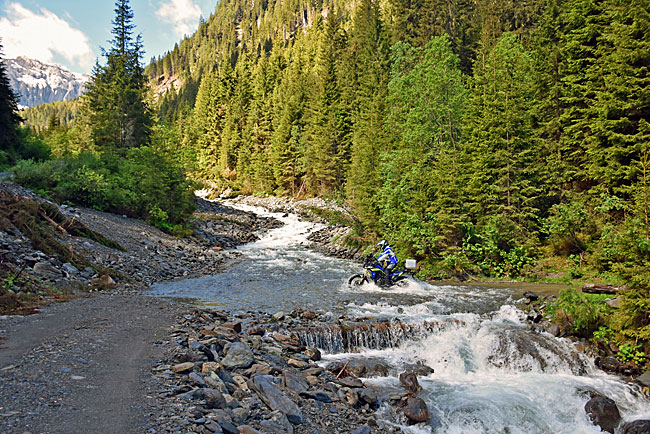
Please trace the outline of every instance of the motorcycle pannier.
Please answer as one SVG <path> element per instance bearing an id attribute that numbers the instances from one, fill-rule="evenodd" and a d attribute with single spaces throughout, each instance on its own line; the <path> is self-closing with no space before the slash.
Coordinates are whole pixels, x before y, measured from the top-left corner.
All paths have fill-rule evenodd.
<path id="1" fill-rule="evenodd" d="M 411 270 L 412 270 L 416 269 L 417 263 L 418 262 L 414 259 L 407 259 L 405 262 L 405 268 Z"/>

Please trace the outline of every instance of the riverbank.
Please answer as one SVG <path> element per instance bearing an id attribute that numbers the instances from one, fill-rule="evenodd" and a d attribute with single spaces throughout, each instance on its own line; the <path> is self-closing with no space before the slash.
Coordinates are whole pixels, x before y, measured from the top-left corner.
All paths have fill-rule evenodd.
<path id="1" fill-rule="evenodd" d="M 13 252 L 30 275 L 51 285 L 70 284 L 76 296 L 72 301 L 43 308 L 41 314 L 24 317 L 4 317 L 0 322 L 0 343 L 7 351 L 0 351 L 0 403 L 0 431 L 15 432 L 220 432 L 377 433 L 401 431 L 394 423 L 418 424 L 428 410 L 423 407 L 412 381 L 392 389 L 376 387 L 371 379 L 395 369 L 387 364 L 327 363 L 318 360 L 317 345 L 307 336 L 342 336 L 330 343 L 349 350 L 353 335 L 367 344 L 372 339 L 392 345 L 395 330 L 404 330 L 404 324 L 370 323 L 325 312 L 294 310 L 285 313 L 225 312 L 202 310 L 137 294 L 152 282 L 223 271 L 227 261 L 237 258 L 238 253 L 227 248 L 255 239 L 255 233 L 277 226 L 277 222 L 211 202 L 199 201 L 194 238 L 175 239 L 137 220 L 71 207 L 58 207 L 68 220 L 62 223 L 65 230 L 73 220 L 117 243 L 123 250 L 59 230 L 50 221 L 58 240 L 95 265 L 92 276 L 79 276 L 55 255 L 38 254 L 23 235 L 13 231 L 3 232 L 2 252 Z M 9 191 L 38 201 L 42 199 L 13 185 Z M 96 281 L 106 275 L 114 282 L 101 288 Z M 377 414 L 377 400 L 390 404 L 381 408 L 391 414 Z M 414 367 L 417 376 L 431 374 L 424 366 Z M 277 206 L 276 211 L 289 212 L 291 208 Z M 41 268 L 51 270 L 50 276 L 39 273 Z M 390 372 L 393 378 L 408 371 Z M 27 256 L 37 260 L 31 266 Z"/>

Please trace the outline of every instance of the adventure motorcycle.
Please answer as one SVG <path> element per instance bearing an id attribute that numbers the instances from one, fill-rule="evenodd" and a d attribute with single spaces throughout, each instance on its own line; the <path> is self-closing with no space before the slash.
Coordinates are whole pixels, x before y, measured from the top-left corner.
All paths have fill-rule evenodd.
<path id="1" fill-rule="evenodd" d="M 390 285 L 386 285 L 384 282 L 385 270 L 373 255 L 368 255 L 364 261 L 364 270 L 363 274 L 356 274 L 350 277 L 347 283 L 352 286 L 358 286 L 371 282 L 382 287 L 389 287 L 393 285 L 398 284 L 414 274 L 416 267 L 416 261 L 412 259 L 407 259 L 405 262 L 405 269 L 393 270 L 390 274 Z"/>

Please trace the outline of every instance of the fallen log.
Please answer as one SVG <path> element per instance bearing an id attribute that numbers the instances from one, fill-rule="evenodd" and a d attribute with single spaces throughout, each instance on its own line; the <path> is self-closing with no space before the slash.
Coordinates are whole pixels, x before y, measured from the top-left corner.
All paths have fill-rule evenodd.
<path id="1" fill-rule="evenodd" d="M 582 290 L 583 293 L 598 294 L 617 294 L 622 291 L 628 288 L 623 285 L 599 284 L 588 283 L 583 285 Z"/>

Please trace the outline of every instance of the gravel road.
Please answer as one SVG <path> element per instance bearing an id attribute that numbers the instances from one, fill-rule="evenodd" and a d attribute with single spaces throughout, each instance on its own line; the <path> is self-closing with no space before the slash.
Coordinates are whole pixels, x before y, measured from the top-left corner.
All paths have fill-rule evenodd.
<path id="1" fill-rule="evenodd" d="M 168 332 L 175 319 L 186 308 L 158 299 L 135 295 L 99 294 L 49 306 L 41 314 L 18 318 L 14 317 L 0 321 L 0 332 L 5 338 L 0 354 L 0 432 L 13 433 L 131 433 L 160 432 L 155 425 L 159 402 L 156 397 L 158 386 L 150 373 L 151 367 L 160 357 L 156 342 Z"/>

